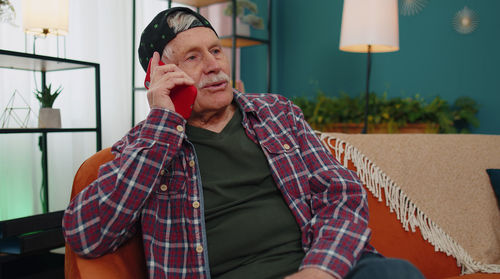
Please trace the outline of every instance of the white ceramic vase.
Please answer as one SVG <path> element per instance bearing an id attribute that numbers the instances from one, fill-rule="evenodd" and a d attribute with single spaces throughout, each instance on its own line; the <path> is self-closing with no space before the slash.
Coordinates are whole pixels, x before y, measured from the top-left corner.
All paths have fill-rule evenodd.
<path id="1" fill-rule="evenodd" d="M 60 109 L 48 108 L 40 108 L 38 118 L 38 127 L 41 128 L 61 128 L 61 118 Z"/>
<path id="2" fill-rule="evenodd" d="M 232 35 L 232 16 L 227 16 L 223 13 L 228 3 L 219 3 L 201 9 L 200 11 L 210 22 L 212 26 L 220 37 L 228 36 Z M 250 36 L 250 26 L 242 21 L 238 18 L 236 18 L 236 34 L 240 36 Z"/>

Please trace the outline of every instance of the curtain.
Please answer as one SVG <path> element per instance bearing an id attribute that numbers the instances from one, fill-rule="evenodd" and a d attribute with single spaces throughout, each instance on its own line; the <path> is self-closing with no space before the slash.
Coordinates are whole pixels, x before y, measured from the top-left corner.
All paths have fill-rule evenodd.
<path id="1" fill-rule="evenodd" d="M 102 147 L 109 147 L 130 129 L 131 110 L 132 0 L 108 0 L 104 1 L 92 0 L 69 0 L 69 32 L 66 38 L 50 36 L 34 40 L 31 35 L 26 36 L 22 29 L 22 0 L 11 0 L 17 16 L 13 24 L 0 22 L 0 49 L 32 53 L 34 44 L 36 54 L 100 63 L 101 108 L 102 112 Z M 41 213 L 40 192 L 42 178 L 41 163 L 41 154 L 38 144 L 39 134 L 0 134 L 0 220 L 3 220 Z M 68 205 L 73 177 L 81 163 L 96 151 L 95 133 L 77 133 L 50 133 L 48 137 L 49 211 L 63 210 Z M 61 108 L 62 128 L 95 127 L 95 90 L 94 71 L 90 69 L 79 70 L 61 71 L 47 73 L 47 84 L 52 84 L 52 88 L 62 87 L 63 91 L 54 104 L 54 108 Z M 16 110 L 21 115 L 26 115 L 31 107 L 28 127 L 36 127 L 39 104 L 32 92 L 41 85 L 40 74 L 27 71 L 0 69 L 0 116 L 8 107 L 25 108 Z M 8 127 L 16 128 L 20 125 L 11 119 Z M 8 104 L 15 92 L 14 104 Z"/>

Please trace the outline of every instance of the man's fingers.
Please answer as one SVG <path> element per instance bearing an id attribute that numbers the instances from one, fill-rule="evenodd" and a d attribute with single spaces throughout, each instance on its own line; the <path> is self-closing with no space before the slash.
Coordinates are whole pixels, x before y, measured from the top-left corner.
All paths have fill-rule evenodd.
<path id="1" fill-rule="evenodd" d="M 158 84 L 165 84 L 165 87 L 169 90 L 170 90 L 177 85 L 194 85 L 194 81 L 188 76 L 185 73 L 181 72 L 168 72 L 162 76 L 158 82 Z"/>
<path id="2" fill-rule="evenodd" d="M 155 51 L 153 54 L 153 55 L 151 59 L 151 73 L 154 73 L 159 64 L 160 58 L 160 57 L 159 53 Z"/>
<path id="3" fill-rule="evenodd" d="M 194 80 L 177 66 L 174 64 L 165 64 L 159 65 L 160 60 L 160 56 L 158 52 L 154 52 L 152 59 L 151 57 L 150 75 L 151 81 L 147 95 L 148 101 L 151 108 L 159 107 L 168 109 L 175 110 L 170 95 L 172 89 L 179 85 L 194 85 Z"/>
<path id="4" fill-rule="evenodd" d="M 187 76 L 181 75 L 177 73 L 168 73 L 172 76 L 167 77 L 160 82 L 158 82 L 148 90 L 147 95 L 148 101 L 151 108 L 161 107 L 176 111 L 170 96 L 170 94 L 172 89 L 179 85 L 193 85 L 193 80 Z"/>
<path id="5" fill-rule="evenodd" d="M 166 80 L 170 78 L 174 78 L 182 76 L 189 80 L 180 84 L 187 85 L 193 85 L 194 81 L 183 71 L 179 67 L 174 64 L 169 64 L 159 65 L 160 57 L 158 52 L 154 52 L 151 62 L 151 84 L 162 84 Z"/>
<path id="6" fill-rule="evenodd" d="M 172 77 L 165 78 L 164 82 L 161 82 L 162 85 L 157 87 L 151 87 L 149 91 L 153 94 L 158 94 L 164 96 L 169 96 L 173 88 L 179 85 L 193 85 L 193 81 L 189 77 L 181 76 L 170 76 Z"/>
<path id="7" fill-rule="evenodd" d="M 175 72 L 183 73 L 176 65 L 172 64 L 167 64 L 163 65 L 156 65 L 155 70 L 151 72 L 151 82 L 153 83 L 157 82 L 162 79 L 164 79 L 165 76 L 170 73 L 177 73 Z"/>

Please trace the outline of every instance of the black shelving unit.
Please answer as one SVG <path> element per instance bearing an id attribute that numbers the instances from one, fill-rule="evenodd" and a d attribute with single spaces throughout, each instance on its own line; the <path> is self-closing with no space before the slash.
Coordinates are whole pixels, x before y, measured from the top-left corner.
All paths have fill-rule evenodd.
<path id="1" fill-rule="evenodd" d="M 96 136 L 96 151 L 102 150 L 102 136 L 100 98 L 100 66 L 96 63 L 59 58 L 5 50 L 0 50 L 0 68 L 16 70 L 21 70 L 39 72 L 41 76 L 42 86 L 46 84 L 46 72 L 62 71 L 82 69 L 93 68 L 95 75 L 95 127 L 77 128 L 60 128 L 56 129 L 52 128 L 0 128 L 0 134 L 5 134 L 36 133 L 41 134 L 39 140 L 39 144 L 42 155 L 42 183 L 47 186 L 44 193 L 45 205 L 44 212 L 48 212 L 49 205 L 48 196 L 48 160 L 47 137 L 48 133 L 64 133 L 87 132 L 95 132 Z"/>
<path id="2" fill-rule="evenodd" d="M 224 36 L 220 37 L 221 41 L 223 47 L 231 48 L 232 60 L 232 78 L 233 84 L 236 84 L 236 48 L 248 47 L 262 44 L 267 45 L 267 92 L 270 92 L 271 86 L 271 49 L 272 25 L 272 0 L 267 0 L 268 5 L 267 10 L 268 14 L 267 23 L 268 39 L 263 39 L 247 36 L 243 36 L 236 34 L 236 23 L 237 25 L 236 16 L 236 0 L 168 0 L 168 7 L 170 8 L 173 2 L 174 2 L 194 7 L 199 11 L 200 8 L 212 5 L 218 3 L 222 3 L 232 1 L 233 5 L 232 28 L 232 34 L 228 36 Z M 135 35 L 136 31 L 136 23 L 135 19 L 136 15 L 135 11 L 136 7 L 136 0 L 133 0 L 132 29 L 132 41 L 133 39 L 132 55 L 132 126 L 135 126 L 135 95 L 136 91 L 145 91 L 144 87 L 137 88 L 135 82 L 136 49 L 135 45 L 136 39 Z"/>
<path id="3" fill-rule="evenodd" d="M 36 215 L 4 221 L 0 221 L 0 278 L 64 278 L 64 255 L 52 252 L 49 250 L 64 246 L 64 239 L 61 226 L 63 211 Z"/>

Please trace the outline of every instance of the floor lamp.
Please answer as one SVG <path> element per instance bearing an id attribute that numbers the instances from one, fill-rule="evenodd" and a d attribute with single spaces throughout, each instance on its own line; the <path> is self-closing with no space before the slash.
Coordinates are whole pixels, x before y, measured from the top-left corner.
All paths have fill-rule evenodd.
<path id="1" fill-rule="evenodd" d="M 364 119 L 364 124 L 362 133 L 367 133 L 369 108 L 369 93 L 371 69 L 371 54 L 381 52 L 391 52 L 399 50 L 398 6 L 398 0 L 344 0 L 342 19 L 340 42 L 339 50 L 350 52 L 367 53 L 367 66 Z"/>

